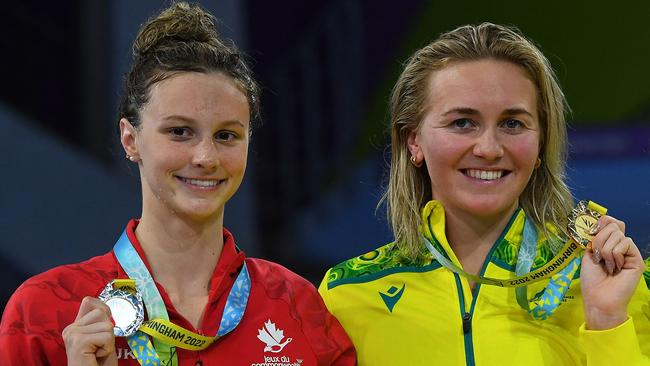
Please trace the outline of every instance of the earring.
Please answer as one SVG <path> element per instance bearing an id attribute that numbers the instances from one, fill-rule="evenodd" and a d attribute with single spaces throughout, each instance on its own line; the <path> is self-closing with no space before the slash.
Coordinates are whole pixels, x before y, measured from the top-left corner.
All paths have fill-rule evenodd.
<path id="1" fill-rule="evenodd" d="M 416 158 L 413 154 L 410 158 L 411 163 L 417 168 L 421 167 L 422 166 L 422 162 L 417 162 Z"/>
<path id="2" fill-rule="evenodd" d="M 539 158 L 538 157 L 535 164 L 535 168 L 539 168 L 541 164 L 541 159 Z"/>
<path id="3" fill-rule="evenodd" d="M 125 158 L 128 160 L 132 161 L 130 162 L 135 162 L 135 158 L 132 156 L 128 154 L 126 154 Z"/>

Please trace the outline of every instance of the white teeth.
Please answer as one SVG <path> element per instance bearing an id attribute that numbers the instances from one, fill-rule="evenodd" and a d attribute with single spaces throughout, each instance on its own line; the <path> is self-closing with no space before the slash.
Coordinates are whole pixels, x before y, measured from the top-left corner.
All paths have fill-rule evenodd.
<path id="1" fill-rule="evenodd" d="M 202 187 L 213 187 L 219 184 L 220 180 L 204 180 L 194 179 L 180 178 L 185 182 L 194 185 Z"/>
<path id="2" fill-rule="evenodd" d="M 466 169 L 465 174 L 471 177 L 483 180 L 493 180 L 501 178 L 503 174 L 503 170 L 493 171 L 478 170 L 472 169 Z"/>

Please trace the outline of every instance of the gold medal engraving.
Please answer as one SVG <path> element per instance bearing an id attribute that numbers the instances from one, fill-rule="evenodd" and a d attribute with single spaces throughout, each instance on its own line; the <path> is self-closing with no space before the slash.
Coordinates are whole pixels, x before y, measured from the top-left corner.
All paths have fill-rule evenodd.
<path id="1" fill-rule="evenodd" d="M 115 280 L 108 283 L 98 298 L 105 303 L 110 309 L 114 324 L 114 332 L 115 336 L 120 336 L 127 337 L 135 333 L 142 324 L 144 319 L 144 305 L 140 293 L 135 290 L 134 280 Z"/>
<path id="2" fill-rule="evenodd" d="M 574 241 L 584 247 L 588 247 L 595 235 L 595 231 L 597 227 L 599 218 L 607 213 L 607 209 L 590 201 L 579 201 L 575 208 L 573 209 L 571 217 L 569 218 L 568 229 L 569 233 Z"/>

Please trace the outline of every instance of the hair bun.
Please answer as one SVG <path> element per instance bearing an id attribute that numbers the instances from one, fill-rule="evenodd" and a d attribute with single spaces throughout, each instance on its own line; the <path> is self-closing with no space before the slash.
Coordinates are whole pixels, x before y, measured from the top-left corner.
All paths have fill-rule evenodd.
<path id="1" fill-rule="evenodd" d="M 156 17 L 149 20 L 139 33 L 133 45 L 133 56 L 136 58 L 150 52 L 160 48 L 168 43 L 174 43 L 179 41 L 209 43 L 215 45 L 221 45 L 215 26 L 215 18 L 209 13 L 205 11 L 198 5 L 185 2 L 178 2 L 162 12 Z"/>
<path id="2" fill-rule="evenodd" d="M 253 121 L 259 118 L 259 89 L 245 60 L 236 47 L 230 40 L 220 38 L 215 26 L 217 22 L 214 16 L 197 5 L 184 2 L 175 2 L 157 15 L 150 18 L 146 23 L 142 24 L 133 45 L 133 63 L 124 78 L 124 92 L 121 98 L 119 110 L 119 118 L 125 118 L 136 128 L 140 123 L 140 113 L 148 102 L 150 88 L 156 83 L 181 72 L 197 72 L 201 73 L 220 72 L 229 77 L 247 97 L 250 110 L 250 120 Z"/>

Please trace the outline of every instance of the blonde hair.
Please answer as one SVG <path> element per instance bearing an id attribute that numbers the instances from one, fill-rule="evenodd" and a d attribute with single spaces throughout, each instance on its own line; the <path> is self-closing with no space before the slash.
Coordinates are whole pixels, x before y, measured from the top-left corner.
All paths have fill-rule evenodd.
<path id="1" fill-rule="evenodd" d="M 537 88 L 538 94 L 538 111 L 541 131 L 540 138 L 540 154 L 541 164 L 533 173 L 519 200 L 520 205 L 538 229 L 549 235 L 545 225 L 550 224 L 562 232 L 566 231 L 567 217 L 572 205 L 573 198 L 565 182 L 565 173 L 567 149 L 567 137 L 565 115 L 568 111 L 568 106 L 549 61 L 536 46 L 516 29 L 484 22 L 477 26 L 467 25 L 443 34 L 436 40 L 413 54 L 408 60 L 392 91 L 390 102 L 390 121 L 392 153 L 388 186 L 380 203 L 386 201 L 389 220 L 398 246 L 403 256 L 411 260 L 421 259 L 422 248 L 419 229 L 421 208 L 432 198 L 430 178 L 425 166 L 418 168 L 411 164 L 407 141 L 409 133 L 418 130 L 424 116 L 428 79 L 431 74 L 452 62 L 492 59 L 510 62 L 519 66 L 526 72 Z M 558 250 L 556 241 L 549 241 L 549 245 L 554 252 Z"/>

